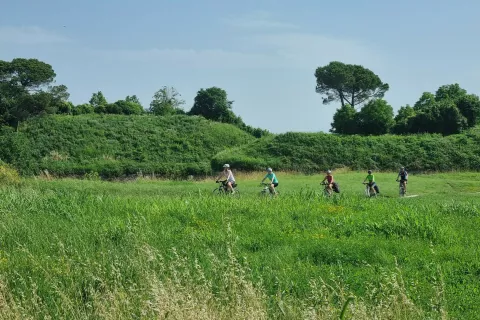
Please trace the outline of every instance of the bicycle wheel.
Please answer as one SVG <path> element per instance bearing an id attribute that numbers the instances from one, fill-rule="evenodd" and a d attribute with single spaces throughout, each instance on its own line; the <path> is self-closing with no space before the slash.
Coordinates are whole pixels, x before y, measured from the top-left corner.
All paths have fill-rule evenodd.
<path id="1" fill-rule="evenodd" d="M 216 188 L 211 192 L 215 195 L 223 195 L 225 194 L 223 190 L 224 189 Z"/>
<path id="2" fill-rule="evenodd" d="M 402 198 L 405 194 L 405 190 L 403 186 L 400 186 L 399 190 L 399 194 Z"/>

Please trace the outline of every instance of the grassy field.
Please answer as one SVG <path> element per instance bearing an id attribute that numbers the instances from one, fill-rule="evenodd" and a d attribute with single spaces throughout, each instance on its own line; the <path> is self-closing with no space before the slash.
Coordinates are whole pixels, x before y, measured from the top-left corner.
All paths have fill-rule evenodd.
<path id="1" fill-rule="evenodd" d="M 321 176 L 278 173 L 280 197 L 274 199 L 259 197 L 261 174 L 238 175 L 240 197 L 215 197 L 210 193 L 216 185 L 211 181 L 177 181 L 139 180 L 125 183 L 66 179 L 58 180 L 27 179 L 18 187 L 0 188 L 0 319 L 338 319 L 348 299 L 344 319 L 478 319 L 480 286 L 480 173 L 457 173 L 426 175 L 410 175 L 409 194 L 419 197 L 399 199 L 395 173 L 376 173 L 382 197 L 368 199 L 363 196 L 363 172 L 335 173 L 342 193 L 330 198 L 323 197 L 319 184 Z"/>

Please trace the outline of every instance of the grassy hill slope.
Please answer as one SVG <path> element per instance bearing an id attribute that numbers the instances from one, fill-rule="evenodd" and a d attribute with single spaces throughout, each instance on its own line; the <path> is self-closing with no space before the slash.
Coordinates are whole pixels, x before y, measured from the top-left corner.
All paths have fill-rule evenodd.
<path id="1" fill-rule="evenodd" d="M 160 117 L 151 116 L 93 115 L 83 116 L 51 116 L 33 119 L 21 125 L 18 133 L 6 128 L 0 130 L 0 159 L 14 165 L 22 174 L 35 174 L 45 169 L 56 175 L 81 175 L 92 172 L 96 172 L 105 177 L 115 177 L 142 172 L 170 176 L 193 174 L 201 175 L 211 173 L 210 159 L 220 151 L 256 140 L 253 136 L 231 125 L 208 121 L 199 117 L 178 116 Z"/>
<path id="2" fill-rule="evenodd" d="M 211 164 L 216 165 L 226 162 L 231 163 L 237 168 L 256 170 L 270 166 L 277 170 L 290 170 L 308 172 L 313 172 L 330 168 L 348 167 L 354 169 L 360 169 L 395 170 L 402 165 L 413 171 L 474 170 L 480 169 L 480 128 L 475 128 L 465 133 L 445 137 L 434 134 L 402 136 L 387 135 L 375 137 L 349 136 L 343 136 L 321 133 L 288 133 L 262 138 L 239 147 L 221 152 L 214 157 Z"/>

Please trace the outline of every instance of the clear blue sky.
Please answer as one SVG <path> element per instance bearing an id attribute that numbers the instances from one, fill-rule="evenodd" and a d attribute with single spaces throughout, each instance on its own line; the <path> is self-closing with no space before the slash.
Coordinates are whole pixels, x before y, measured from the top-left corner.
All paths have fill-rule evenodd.
<path id="1" fill-rule="evenodd" d="M 138 0 L 96 0 L 71 1 L 59 0 L 2 0 L 0 12 L 0 60 L 10 60 L 15 57 L 36 58 L 51 64 L 57 73 L 57 83 L 67 85 L 73 102 L 77 104 L 88 101 L 92 93 L 101 90 L 110 102 L 136 94 L 144 106 L 148 106 L 155 91 L 165 85 L 175 87 L 186 101 L 185 109 L 190 110 L 196 92 L 201 88 L 216 86 L 224 88 L 233 102 L 233 110 L 248 124 L 275 132 L 298 131 L 328 131 L 337 104 L 324 106 L 320 96 L 315 93 L 314 69 L 333 60 L 361 64 L 378 74 L 391 87 L 385 97 L 396 111 L 402 105 L 414 103 L 424 91 L 434 92 L 440 85 L 458 83 L 471 93 L 480 94 L 480 44 L 478 40 L 480 0 L 441 1 L 427 0 L 382 1 L 256 0 L 233 1 L 217 0 L 192 1 Z"/>

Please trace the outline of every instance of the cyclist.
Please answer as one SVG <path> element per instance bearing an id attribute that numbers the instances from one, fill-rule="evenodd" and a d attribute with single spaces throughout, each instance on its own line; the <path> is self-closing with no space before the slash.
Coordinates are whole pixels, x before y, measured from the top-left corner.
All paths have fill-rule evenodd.
<path id="1" fill-rule="evenodd" d="M 364 179 L 363 183 L 365 183 L 365 181 L 368 181 L 368 184 L 369 188 L 374 188 L 375 191 L 378 195 L 379 191 L 378 186 L 376 184 L 374 175 L 372 174 L 372 170 L 368 170 L 368 174 L 366 178 Z"/>
<path id="2" fill-rule="evenodd" d="M 403 185 L 404 189 L 405 194 L 407 191 L 406 186 L 408 182 L 408 173 L 404 167 L 401 167 L 397 177 L 396 181 L 399 181 L 399 177 L 400 179 L 400 183 Z"/>
<path id="3" fill-rule="evenodd" d="M 261 183 L 263 183 L 264 180 L 268 178 L 271 182 L 269 189 L 272 194 L 276 194 L 275 186 L 276 187 L 277 187 L 279 183 L 277 178 L 275 174 L 272 169 L 273 168 L 267 168 L 267 173 L 263 179 L 262 179 Z"/>
<path id="4" fill-rule="evenodd" d="M 230 168 L 230 165 L 228 164 L 224 164 L 223 169 L 223 170 L 219 175 L 216 180 L 217 184 L 219 180 L 223 175 L 226 179 L 226 186 L 227 190 L 233 193 L 235 193 L 235 190 L 232 188 L 236 187 L 236 184 L 234 176 Z"/>
<path id="5" fill-rule="evenodd" d="M 325 181 L 325 179 L 328 183 L 327 188 L 328 193 L 331 194 L 332 194 L 333 188 L 333 184 L 335 183 L 331 170 L 327 170 L 326 173 L 327 174 L 323 180 L 321 182 L 322 185 Z"/>

